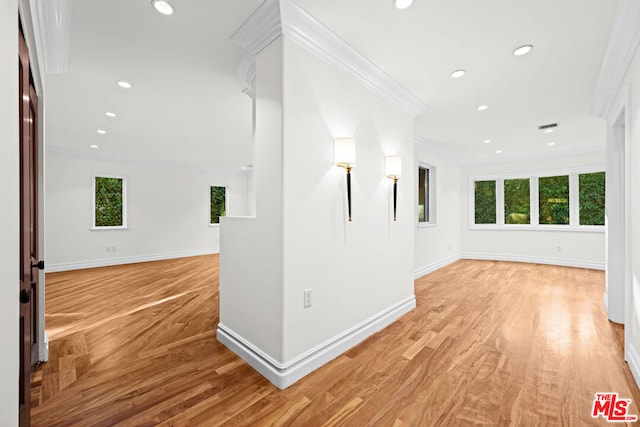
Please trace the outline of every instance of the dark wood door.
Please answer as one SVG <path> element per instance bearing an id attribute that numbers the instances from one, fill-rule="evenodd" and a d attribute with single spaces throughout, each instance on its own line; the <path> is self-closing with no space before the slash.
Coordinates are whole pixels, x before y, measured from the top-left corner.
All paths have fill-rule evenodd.
<path id="1" fill-rule="evenodd" d="M 30 425 L 30 408 L 31 366 L 37 362 L 38 356 L 37 334 L 38 268 L 44 268 L 38 261 L 38 155 L 38 108 L 36 92 L 34 88 L 29 59 L 29 53 L 22 32 L 20 32 L 19 43 L 19 85 L 20 173 L 20 292 L 19 296 L 20 312 L 20 373 L 19 396 L 20 426 Z"/>

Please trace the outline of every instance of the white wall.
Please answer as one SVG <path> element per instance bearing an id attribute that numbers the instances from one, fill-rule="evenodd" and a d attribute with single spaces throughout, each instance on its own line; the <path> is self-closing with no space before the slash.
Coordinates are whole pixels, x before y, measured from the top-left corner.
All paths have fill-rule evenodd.
<path id="1" fill-rule="evenodd" d="M 19 249 L 19 169 L 18 90 L 18 22 L 17 18 L 18 4 L 16 0 L 7 0 L 0 3 L 0 94 L 0 172 L 0 198 L 2 205 L 0 212 L 0 342 L 2 348 L 0 355 L 0 424 L 4 426 L 18 426 L 18 390 L 19 364 L 18 331 L 19 308 L 18 301 L 19 285 L 18 281 Z"/>
<path id="2" fill-rule="evenodd" d="M 630 151 L 630 161 L 626 164 L 630 165 L 631 229 L 625 232 L 631 233 L 630 239 L 631 243 L 631 291 L 626 297 L 629 301 L 625 308 L 630 312 L 625 316 L 625 340 L 626 356 L 637 383 L 640 383 L 640 214 L 640 170 L 637 166 L 640 162 L 640 51 L 636 50 L 633 60 L 626 74 L 626 78 L 620 87 L 613 103 L 614 106 L 623 102 L 628 89 L 630 95 L 627 106 L 627 134 Z M 620 286 L 616 282 L 615 286 Z"/>
<path id="3" fill-rule="evenodd" d="M 246 196 L 246 176 L 242 174 L 224 174 L 161 164 L 137 164 L 71 156 L 48 149 L 46 157 L 46 236 L 47 271 L 54 271 L 217 252 L 219 247 L 219 226 L 209 226 L 209 185 L 227 186 L 229 193 L 228 215 L 244 215 L 247 207 Z M 92 230 L 92 183 L 94 174 L 125 176 L 127 180 L 127 230 Z"/>
<path id="4" fill-rule="evenodd" d="M 256 218 L 225 218 L 222 225 L 219 338 L 278 386 L 286 386 L 344 351 L 415 305 L 413 290 L 415 213 L 414 206 L 413 118 L 293 41 L 285 37 L 276 40 L 258 54 L 256 77 L 256 121 L 254 159 Z M 353 222 L 347 220 L 345 170 L 334 165 L 333 138 L 346 137 L 356 138 L 357 160 L 352 173 Z M 398 221 L 394 222 L 392 215 L 392 181 L 384 176 L 385 155 L 402 155 L 403 173 L 399 183 Z M 312 289 L 312 306 L 304 309 L 303 296 L 306 289 Z"/>
<path id="5" fill-rule="evenodd" d="M 469 228 L 469 176 L 537 172 L 552 170 L 568 169 L 583 166 L 605 165 L 605 151 L 595 153 L 551 158 L 464 166 L 462 182 L 463 189 L 462 212 L 462 258 L 497 259 L 546 263 L 573 266 L 604 269 L 605 251 L 605 231 L 563 231 L 474 229 Z"/>
<path id="6" fill-rule="evenodd" d="M 288 362 L 323 343 L 336 337 L 391 306 L 413 296 L 414 210 L 413 118 L 294 42 L 285 39 L 284 136 L 284 347 L 283 359 Z M 334 165 L 333 137 L 355 137 L 357 154 L 356 164 L 352 172 L 352 222 L 347 222 L 345 170 Z M 403 172 L 398 184 L 398 218 L 394 223 L 392 214 L 392 181 L 385 176 L 385 155 L 402 155 Z M 313 307 L 303 308 L 303 293 L 306 288 L 313 290 Z"/>
<path id="7" fill-rule="evenodd" d="M 435 175 L 436 189 L 435 193 L 436 203 L 436 225 L 418 225 L 415 232 L 415 276 L 419 277 L 458 259 L 461 252 L 461 236 L 460 225 L 462 220 L 461 167 L 458 162 L 434 148 L 419 142 L 415 146 L 415 152 L 416 162 L 421 162 L 435 167 Z M 417 181 L 414 185 L 414 197 L 417 197 Z M 413 205 L 418 205 L 416 200 Z"/>

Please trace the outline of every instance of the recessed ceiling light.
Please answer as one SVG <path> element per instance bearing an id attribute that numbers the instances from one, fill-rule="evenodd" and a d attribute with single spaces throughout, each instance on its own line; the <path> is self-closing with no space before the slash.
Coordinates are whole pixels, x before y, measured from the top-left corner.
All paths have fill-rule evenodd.
<path id="1" fill-rule="evenodd" d="M 133 86 L 128 82 L 124 81 L 117 81 L 118 86 L 122 87 L 123 88 L 129 89 Z"/>
<path id="2" fill-rule="evenodd" d="M 152 4 L 155 9 L 160 13 L 164 15 L 172 15 L 173 13 L 173 8 L 170 3 L 164 0 L 152 0 Z"/>
<path id="3" fill-rule="evenodd" d="M 501 154 L 502 152 L 502 150 L 496 150 L 496 154 Z"/>
<path id="4" fill-rule="evenodd" d="M 117 116 L 115 113 L 111 112 L 105 112 L 105 114 L 107 117 L 114 118 Z"/>
<path id="5" fill-rule="evenodd" d="M 547 145 L 550 147 L 554 146 L 557 144 L 554 142 L 549 142 Z"/>
<path id="6" fill-rule="evenodd" d="M 546 128 L 548 129 L 544 129 L 543 132 L 546 133 L 553 133 L 554 131 L 554 129 L 552 128 Z"/>
<path id="7" fill-rule="evenodd" d="M 489 107 L 489 105 L 481 105 L 477 107 L 478 111 L 484 111 L 488 109 Z"/>
<path id="8" fill-rule="evenodd" d="M 104 135 L 107 133 L 105 130 L 101 129 L 97 129 L 97 131 L 95 131 L 99 134 Z"/>
<path id="9" fill-rule="evenodd" d="M 485 144 L 489 144 L 493 141 L 490 139 L 486 139 L 482 142 Z"/>
<path id="10" fill-rule="evenodd" d="M 89 148 L 95 149 L 99 148 L 97 147 L 99 146 L 94 144 L 89 146 L 91 147 Z"/>
<path id="11" fill-rule="evenodd" d="M 531 45 L 524 45 L 517 48 L 513 51 L 513 55 L 518 56 L 522 56 L 528 54 L 533 48 L 533 46 Z"/>
<path id="12" fill-rule="evenodd" d="M 463 76 L 466 72 L 466 70 L 460 69 L 458 70 L 456 70 L 451 73 L 451 77 L 454 78 L 459 78 Z"/>
<path id="13" fill-rule="evenodd" d="M 393 5 L 398 9 L 405 9 L 409 7 L 413 2 L 413 0 L 393 0 Z"/>

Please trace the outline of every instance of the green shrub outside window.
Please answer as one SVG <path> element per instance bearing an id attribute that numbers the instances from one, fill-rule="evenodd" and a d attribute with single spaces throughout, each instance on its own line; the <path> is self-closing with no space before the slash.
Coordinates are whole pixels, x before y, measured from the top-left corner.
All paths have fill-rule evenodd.
<path id="1" fill-rule="evenodd" d="M 226 187 L 212 186 L 210 188 L 210 224 L 220 224 L 220 217 L 225 216 L 226 214 Z"/>
<path id="2" fill-rule="evenodd" d="M 475 195 L 475 224 L 496 224 L 496 180 L 491 180 L 489 181 L 475 181 L 474 185 Z"/>
<path id="3" fill-rule="evenodd" d="M 124 178 L 100 177 L 95 177 L 95 227 L 119 227 L 124 226 Z"/>

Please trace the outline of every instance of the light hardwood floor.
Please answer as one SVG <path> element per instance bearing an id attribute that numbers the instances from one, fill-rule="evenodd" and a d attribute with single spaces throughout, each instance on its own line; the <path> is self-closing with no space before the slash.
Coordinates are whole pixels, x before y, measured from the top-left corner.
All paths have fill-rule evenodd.
<path id="1" fill-rule="evenodd" d="M 604 420 L 590 418 L 594 392 L 611 391 L 633 400 L 630 413 L 639 414 L 640 393 L 622 356 L 622 327 L 608 322 L 602 306 L 604 272 L 560 267 L 488 261 L 460 261 L 416 281 L 417 309 L 289 388 L 280 391 L 214 339 L 218 316 L 218 256 L 206 256 L 47 275 L 46 319 L 50 342 L 50 360 L 36 371 L 32 391 L 32 421 L 34 426 L 135 426 L 293 425 L 298 426 L 344 425 L 417 426 L 502 425 L 605 425 Z"/>

